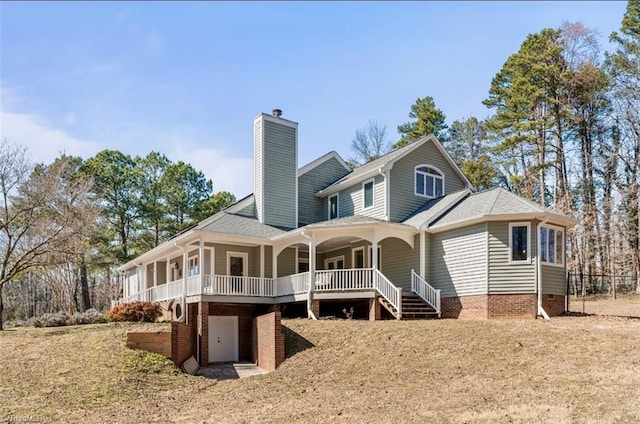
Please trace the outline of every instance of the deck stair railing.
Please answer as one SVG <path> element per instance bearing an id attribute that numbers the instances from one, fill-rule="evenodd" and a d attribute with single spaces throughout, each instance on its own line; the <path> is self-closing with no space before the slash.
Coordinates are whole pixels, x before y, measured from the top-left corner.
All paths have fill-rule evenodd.
<path id="1" fill-rule="evenodd" d="M 423 278 L 412 269 L 411 287 L 412 291 L 421 298 L 435 310 L 440 317 L 441 313 L 440 290 L 434 288 L 426 282 L 427 281 Z"/>

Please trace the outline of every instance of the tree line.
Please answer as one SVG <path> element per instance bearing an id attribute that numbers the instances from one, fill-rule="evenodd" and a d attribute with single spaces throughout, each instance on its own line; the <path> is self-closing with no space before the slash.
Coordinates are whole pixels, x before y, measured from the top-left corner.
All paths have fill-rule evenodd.
<path id="1" fill-rule="evenodd" d="M 547 28 L 526 37 L 519 50 L 510 56 L 492 80 L 484 104 L 493 112 L 486 118 L 468 117 L 447 125 L 445 115 L 436 105 L 432 97 L 419 98 L 411 107 L 410 122 L 398 126 L 399 140 L 394 144 L 390 141 L 385 124 L 374 121 L 356 132 L 351 144 L 351 164 L 361 164 L 431 133 L 435 134 L 477 189 L 502 187 L 527 198 L 575 217 L 581 223 L 568 234 L 568 269 L 577 273 L 633 276 L 636 289 L 640 290 L 640 0 L 630 0 L 622 20 L 620 30 L 611 34 L 612 51 L 602 51 L 594 31 L 579 23 L 564 22 L 559 28 Z"/>
<path id="2" fill-rule="evenodd" d="M 180 161 L 175 163 L 160 153 L 152 152 L 143 157 L 131 156 L 115 150 L 104 150 L 89 159 L 62 155 L 50 164 L 32 164 L 24 147 L 3 140 L 0 149 L 0 330 L 5 317 L 10 320 L 26 319 L 47 312 L 63 311 L 71 314 L 91 308 L 106 309 L 121 293 L 120 283 L 115 267 L 162 243 L 181 231 L 235 202 L 235 196 L 225 191 L 214 193 L 212 181 L 188 164 Z"/>

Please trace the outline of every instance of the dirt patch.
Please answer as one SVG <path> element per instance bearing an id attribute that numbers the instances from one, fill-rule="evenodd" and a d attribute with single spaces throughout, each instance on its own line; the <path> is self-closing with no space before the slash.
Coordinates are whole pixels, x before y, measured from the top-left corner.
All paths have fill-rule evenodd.
<path id="1" fill-rule="evenodd" d="M 371 322 L 365 321 L 311 321 L 304 319 L 282 320 L 290 331 L 305 338 L 306 349 L 298 349 L 275 372 L 240 380 L 214 381 L 178 373 L 169 361 L 151 354 L 133 353 L 124 347 L 126 326 L 109 324 L 90 328 L 75 327 L 65 334 L 48 335 L 48 329 L 20 329 L 0 333 L 0 354 L 3 376 L 0 382 L 0 416 L 18 418 L 28 416 L 42 417 L 45 422 L 142 422 L 265 423 L 300 422 L 379 423 L 468 422 L 490 423 L 569 422 L 639 422 L 640 408 L 637 403 L 640 384 L 640 320 L 592 316 L 555 318 L 551 320 L 468 321 L 448 320 Z"/>

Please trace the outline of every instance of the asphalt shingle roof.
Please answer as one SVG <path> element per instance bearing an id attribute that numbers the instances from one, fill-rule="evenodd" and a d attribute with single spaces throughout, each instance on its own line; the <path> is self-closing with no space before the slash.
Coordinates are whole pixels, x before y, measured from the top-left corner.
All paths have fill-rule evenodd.
<path id="1" fill-rule="evenodd" d="M 377 223 L 386 222 L 386 221 L 370 217 L 358 215 L 351 216 L 324 221 L 319 222 L 307 225 L 305 228 L 314 228 L 336 226 L 344 225 L 363 224 L 370 224 Z"/>
<path id="2" fill-rule="evenodd" d="M 433 199 L 427 201 L 415 211 L 402 221 L 404 224 L 418 227 L 435 219 L 441 214 L 445 212 L 464 197 L 469 195 L 470 191 L 467 189 L 455 192 L 439 198 Z"/>
<path id="3" fill-rule="evenodd" d="M 207 231 L 230 234 L 245 236 L 264 238 L 268 239 L 285 233 L 286 231 L 275 227 L 260 223 L 257 219 L 250 217 L 222 212 L 219 213 L 199 224 L 196 229 Z"/>
<path id="4" fill-rule="evenodd" d="M 379 158 L 353 169 L 353 171 L 324 189 L 323 191 L 331 189 L 335 185 L 341 184 L 356 180 L 360 177 L 375 169 L 377 169 L 403 155 L 407 152 L 417 148 L 417 143 L 422 143 L 425 141 L 416 141 L 416 142 L 394 150 Z"/>
<path id="5" fill-rule="evenodd" d="M 436 228 L 481 218 L 484 216 L 497 215 L 524 214 L 547 213 L 560 215 L 558 212 L 518 196 L 501 188 L 496 188 L 481 192 L 472 194 L 460 202 L 453 208 L 436 221 L 431 227 Z"/>

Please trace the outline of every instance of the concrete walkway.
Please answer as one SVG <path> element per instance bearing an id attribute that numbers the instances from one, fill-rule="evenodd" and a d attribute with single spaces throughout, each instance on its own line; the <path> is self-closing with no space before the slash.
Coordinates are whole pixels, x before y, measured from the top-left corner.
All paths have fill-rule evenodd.
<path id="1" fill-rule="evenodd" d="M 223 363 L 208 365 L 200 368 L 196 373 L 196 375 L 219 380 L 239 379 L 249 377 L 266 373 L 266 372 L 253 363 L 245 362 L 240 362 L 238 363 Z"/>

